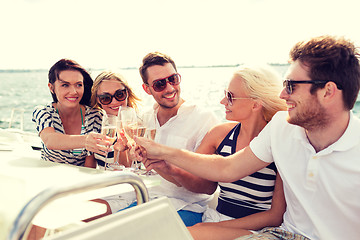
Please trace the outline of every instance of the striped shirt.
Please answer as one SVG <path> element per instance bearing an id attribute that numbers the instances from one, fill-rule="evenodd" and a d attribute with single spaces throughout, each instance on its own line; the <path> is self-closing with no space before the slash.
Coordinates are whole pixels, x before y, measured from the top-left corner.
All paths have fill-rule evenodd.
<path id="1" fill-rule="evenodd" d="M 105 166 L 106 153 L 102 154 L 99 154 L 95 153 L 94 155 L 98 166 L 101 168 L 99 169 L 103 169 Z M 113 151 L 111 151 L 107 153 L 107 161 L 108 163 L 112 163 L 115 162 L 114 155 L 115 152 Z M 116 142 L 115 140 L 114 145 Z"/>
<path id="2" fill-rule="evenodd" d="M 48 127 L 51 127 L 55 129 L 55 132 L 66 134 L 63 127 L 60 117 L 53 105 L 51 104 L 44 106 L 39 106 L 35 107 L 32 117 L 32 121 L 36 123 L 36 129 L 40 135 L 42 130 Z M 91 153 L 85 149 L 79 149 L 82 151 L 73 151 L 72 149 L 66 150 L 49 150 L 42 141 L 41 159 L 48 161 L 70 164 L 79 166 L 83 166 L 85 162 L 85 158 Z M 102 115 L 100 111 L 92 108 L 88 106 L 85 106 L 85 115 L 84 122 L 81 134 L 87 134 L 91 132 L 101 132 L 101 127 Z"/>
<path id="3" fill-rule="evenodd" d="M 231 183 L 223 183 L 219 182 L 220 192 L 218 202 L 217 211 L 225 215 L 235 218 L 239 218 L 270 209 L 277 171 L 274 162 L 263 169 L 239 180 Z M 236 148 L 237 138 L 240 132 L 241 124 L 239 123 L 232 129 L 217 148 L 216 153 L 223 156 L 227 156 L 236 153 Z"/>

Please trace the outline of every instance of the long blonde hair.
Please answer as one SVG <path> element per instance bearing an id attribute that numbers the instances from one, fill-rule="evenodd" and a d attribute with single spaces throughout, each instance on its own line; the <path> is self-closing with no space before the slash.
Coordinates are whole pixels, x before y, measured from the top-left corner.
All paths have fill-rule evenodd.
<path id="1" fill-rule="evenodd" d="M 279 95 L 282 90 L 282 82 L 280 77 L 278 73 L 269 66 L 265 65 L 266 66 L 243 66 L 235 71 L 234 75 L 240 77 L 244 80 L 244 84 L 246 91 L 249 95 L 249 97 L 260 100 L 263 107 L 262 111 L 265 121 L 269 122 L 275 113 L 278 111 L 286 110 L 286 104 L 284 100 L 280 99 Z"/>

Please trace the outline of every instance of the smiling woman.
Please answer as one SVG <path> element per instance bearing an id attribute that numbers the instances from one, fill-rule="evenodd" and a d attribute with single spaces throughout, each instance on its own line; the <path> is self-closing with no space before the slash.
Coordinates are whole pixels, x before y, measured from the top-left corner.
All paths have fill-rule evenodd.
<path id="1" fill-rule="evenodd" d="M 117 73 L 109 71 L 102 71 L 96 78 L 93 85 L 92 89 L 91 104 L 93 108 L 97 109 L 101 109 L 105 111 L 107 115 L 113 115 L 117 116 L 120 108 L 126 106 L 131 107 L 137 109 L 137 103 L 141 100 L 136 95 L 123 76 Z M 107 159 L 106 163 L 107 162 L 116 162 L 118 159 L 118 163 L 128 167 L 130 166 L 127 156 L 127 150 L 119 152 L 115 151 L 111 151 L 107 153 L 107 157 L 102 154 L 95 154 L 95 158 L 99 168 L 103 169 L 105 165 L 105 159 Z M 116 150 L 118 146 L 114 146 Z"/>
<path id="2" fill-rule="evenodd" d="M 91 89 L 93 82 L 91 77 L 88 72 L 75 61 L 67 59 L 61 59 L 51 67 L 48 74 L 49 80 L 48 86 L 54 102 L 45 106 L 39 106 L 35 108 L 32 119 L 36 124 L 36 128 L 42 141 L 43 147 L 41 153 L 41 157 L 43 160 L 89 167 L 96 167 L 94 156 L 89 152 L 100 152 L 100 150 L 106 150 L 106 148 L 96 143 L 97 139 L 103 140 L 103 136 L 99 133 L 101 129 L 101 115 L 100 111 L 90 108 Z"/>

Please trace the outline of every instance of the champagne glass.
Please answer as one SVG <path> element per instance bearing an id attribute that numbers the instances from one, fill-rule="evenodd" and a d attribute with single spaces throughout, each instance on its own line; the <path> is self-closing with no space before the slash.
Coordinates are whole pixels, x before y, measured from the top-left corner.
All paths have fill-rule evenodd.
<path id="1" fill-rule="evenodd" d="M 133 145 L 135 143 L 133 139 L 135 135 L 136 136 L 137 136 L 138 124 L 137 115 L 135 109 L 134 109 L 130 107 L 121 107 L 120 111 L 119 109 L 118 118 L 119 118 L 121 122 L 121 126 L 124 131 L 125 135 L 127 138 L 129 142 L 129 143 Z"/>
<path id="2" fill-rule="evenodd" d="M 117 117 L 113 115 L 107 115 L 105 112 L 103 115 L 102 123 L 101 134 L 105 135 L 107 136 L 110 143 L 110 149 L 112 149 L 112 146 L 116 139 L 117 123 Z M 108 163 L 112 163 L 114 162 L 114 158 L 110 160 L 109 158 L 108 160 L 108 152 L 106 153 L 105 162 L 105 170 L 106 172 L 107 165 Z"/>
<path id="3" fill-rule="evenodd" d="M 153 110 L 150 112 L 146 112 L 139 116 L 138 121 L 138 136 L 148 138 L 153 140 L 155 139 L 156 131 L 156 115 Z M 147 175 L 153 175 L 155 174 L 153 171 L 145 172 L 147 171 L 143 172 Z M 141 166 L 141 162 L 140 165 Z M 141 167 L 140 168 L 141 171 Z"/>
<path id="4" fill-rule="evenodd" d="M 138 128 L 138 136 L 141 137 L 145 137 L 153 140 L 155 139 L 156 131 L 156 120 L 154 112 L 145 112 L 139 117 Z"/>
<path id="5" fill-rule="evenodd" d="M 137 115 L 135 109 L 134 109 L 130 107 L 121 107 L 118 113 L 118 118 L 121 123 L 121 126 L 129 143 L 130 144 L 134 146 L 135 142 L 133 138 L 138 135 L 138 120 Z M 131 167 L 136 171 L 138 169 L 137 164 L 137 162 L 134 156 L 132 156 L 133 160 L 132 161 Z M 131 152 L 132 148 L 128 153 L 127 157 L 129 162 L 129 154 L 132 155 Z M 120 132 L 120 127 L 119 130 Z"/>

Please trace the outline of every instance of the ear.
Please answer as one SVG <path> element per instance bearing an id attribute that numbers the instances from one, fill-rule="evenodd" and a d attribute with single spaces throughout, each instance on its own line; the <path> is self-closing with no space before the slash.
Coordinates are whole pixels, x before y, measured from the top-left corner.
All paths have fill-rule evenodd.
<path id="1" fill-rule="evenodd" d="M 150 87 L 144 83 L 143 82 L 142 86 L 144 90 L 147 94 L 152 95 L 151 90 L 150 92 Z"/>
<path id="2" fill-rule="evenodd" d="M 253 110 L 258 111 L 260 110 L 261 111 L 263 106 L 262 105 L 261 101 L 257 99 L 253 101 Z"/>
<path id="3" fill-rule="evenodd" d="M 323 90 L 324 90 L 323 93 L 323 98 L 328 98 L 332 99 L 336 93 L 337 87 L 335 83 L 333 82 L 327 82 L 325 86 Z"/>
<path id="4" fill-rule="evenodd" d="M 54 92 L 54 88 L 53 84 L 49 83 L 48 84 L 49 89 L 52 94 L 56 94 Z"/>

